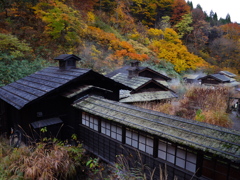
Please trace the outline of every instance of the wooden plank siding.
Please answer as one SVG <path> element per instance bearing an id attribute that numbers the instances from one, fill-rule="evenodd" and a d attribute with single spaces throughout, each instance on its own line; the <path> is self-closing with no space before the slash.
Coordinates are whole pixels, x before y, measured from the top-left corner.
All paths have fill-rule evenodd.
<path id="1" fill-rule="evenodd" d="M 239 132 L 206 124 L 167 115 L 108 100 L 98 97 L 90 96 L 72 105 L 83 113 L 79 115 L 79 126 L 78 135 L 86 146 L 87 149 L 98 155 L 107 161 L 112 163 L 116 162 L 116 155 L 123 154 L 129 156 L 129 152 L 133 155 L 138 150 L 143 158 L 143 162 L 153 169 L 159 167 L 159 164 L 164 165 L 166 162 L 170 179 L 176 175 L 180 179 L 189 179 L 193 176 L 196 178 L 206 178 L 224 180 L 228 178 L 233 180 L 237 180 L 240 175 L 239 163 L 240 157 L 240 134 Z M 227 168 L 227 170 L 221 172 L 220 168 Z"/>

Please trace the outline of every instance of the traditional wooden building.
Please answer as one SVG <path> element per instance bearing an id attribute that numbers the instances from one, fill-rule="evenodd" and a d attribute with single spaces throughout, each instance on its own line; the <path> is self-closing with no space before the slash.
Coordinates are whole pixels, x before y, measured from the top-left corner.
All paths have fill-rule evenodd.
<path id="1" fill-rule="evenodd" d="M 114 76 L 110 78 L 117 82 L 118 82 L 127 86 L 133 90 L 121 90 L 120 93 L 120 102 L 128 103 L 145 102 L 160 101 L 164 101 L 172 99 L 178 97 L 175 92 L 157 81 L 157 80 L 150 78 L 138 76 L 129 77 L 129 75 L 120 73 L 119 73 Z"/>
<path id="2" fill-rule="evenodd" d="M 130 89 L 129 88 L 104 76 L 89 69 L 76 68 L 76 61 L 81 59 L 75 55 L 63 54 L 54 59 L 59 61 L 59 67 L 48 67 L 17 81 L 0 88 L 0 128 L 1 132 L 10 132 L 10 128 L 12 127 L 16 129 L 22 128 L 28 134 L 36 135 L 38 133 L 32 134 L 33 130 L 48 126 L 48 132 L 55 136 L 60 128 L 61 124 L 64 124 L 65 134 L 73 132 L 74 122 L 72 121 L 71 104 L 77 99 L 87 94 L 98 94 L 106 98 L 118 101 L 119 99 L 119 90 L 122 89 Z"/>
<path id="3" fill-rule="evenodd" d="M 7 131 L 12 127 L 26 131 L 27 135 L 36 137 L 38 128 L 48 127 L 48 132 L 55 136 L 59 131 L 62 138 L 68 138 L 72 133 L 76 133 L 86 149 L 90 151 L 109 163 L 115 163 L 117 156 L 122 154 L 129 158 L 129 165 L 132 166 L 135 161 L 139 161 L 138 151 L 144 164 L 148 166 L 152 172 L 155 168 L 155 178 L 159 179 L 159 165 L 163 166 L 167 164 L 168 179 L 171 180 L 176 176 L 180 180 L 186 180 L 190 179 L 195 180 L 238 180 L 240 176 L 240 132 L 229 129 L 165 114 L 145 109 L 119 102 L 119 89 L 133 90 L 127 86 L 122 84 L 88 69 L 84 69 L 76 68 L 75 63 L 79 58 L 73 55 L 65 55 L 54 58 L 59 61 L 60 67 L 48 67 L 33 74 L 8 85 L 0 88 L 0 117 L 1 133 Z M 151 86 L 156 84 L 155 80 L 151 80 Z"/>
<path id="4" fill-rule="evenodd" d="M 230 87 L 235 87 L 239 86 L 240 83 L 238 82 L 233 78 L 231 78 L 225 75 L 221 74 L 212 74 L 205 76 L 198 79 L 200 80 L 202 85 L 212 86 L 216 85 L 220 85 Z"/>
<path id="5" fill-rule="evenodd" d="M 180 180 L 188 180 L 192 179 L 207 180 L 238 180 L 240 176 L 240 132 L 212 125 L 165 114 L 105 99 L 101 97 L 93 96 L 88 96 L 79 100 L 73 105 L 78 111 L 76 119 L 79 129 L 78 134 L 87 149 L 108 162 L 113 163 L 117 161 L 117 155 L 123 154 L 126 158 L 130 156 L 129 162 L 130 166 L 135 160 L 140 161 L 136 151 L 140 152 L 142 160 L 142 164 L 155 170 L 155 178 L 159 179 L 159 164 L 163 167 L 166 163 L 168 172 L 168 179 L 173 180 L 175 175 Z"/>
<path id="6" fill-rule="evenodd" d="M 140 66 L 140 62 L 138 61 L 134 61 L 129 65 L 123 66 L 123 67 L 118 69 L 111 72 L 106 75 L 107 77 L 111 78 L 119 73 L 128 75 L 132 76 L 136 76 L 145 77 L 153 79 L 157 81 L 165 86 L 168 86 L 168 81 L 169 83 L 172 79 L 169 77 L 152 69 L 148 67 L 142 66 Z"/>
<path id="7" fill-rule="evenodd" d="M 147 67 L 140 67 L 138 61 L 131 62 L 131 66 L 125 66 L 117 70 L 116 70 L 106 76 L 118 82 L 127 86 L 133 90 L 121 90 L 120 93 L 120 102 L 128 103 L 145 102 L 160 101 L 164 101 L 172 99 L 178 97 L 176 93 L 168 87 L 168 82 L 172 79 L 155 71 Z"/>
<path id="8" fill-rule="evenodd" d="M 203 75 L 197 74 L 186 74 L 183 76 L 183 80 L 185 83 L 194 84 L 192 83 L 196 84 L 200 84 L 201 83 L 200 78 L 204 76 Z"/>

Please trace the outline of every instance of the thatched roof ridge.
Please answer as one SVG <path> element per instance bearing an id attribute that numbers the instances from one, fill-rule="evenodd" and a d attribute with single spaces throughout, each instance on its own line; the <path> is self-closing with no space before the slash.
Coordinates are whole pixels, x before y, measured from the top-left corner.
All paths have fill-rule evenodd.
<path id="1" fill-rule="evenodd" d="M 175 116 L 167 115 L 162 113 L 149 110 L 130 105 L 108 100 L 100 97 L 93 96 L 89 96 L 81 100 L 73 105 L 75 107 L 82 110 L 109 120 L 115 121 L 128 126 L 165 138 L 173 142 L 180 144 L 186 145 L 203 151 L 207 151 L 225 158 L 235 161 L 240 162 L 240 132 L 225 128 L 195 121 L 182 118 Z"/>

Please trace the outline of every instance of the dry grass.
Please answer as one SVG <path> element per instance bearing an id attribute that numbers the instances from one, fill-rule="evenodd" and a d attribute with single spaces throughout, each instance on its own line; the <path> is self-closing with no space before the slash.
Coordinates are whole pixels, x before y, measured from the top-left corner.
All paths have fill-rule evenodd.
<path id="1" fill-rule="evenodd" d="M 1 159 L 0 162 L 0 179 L 32 179 L 41 180 L 46 179 L 50 180 L 67 179 L 74 177 L 77 173 L 76 169 L 81 166 L 80 162 L 81 162 L 84 151 L 82 147 L 68 147 L 56 144 L 39 143 L 36 147 L 32 148 L 28 147 L 18 148 L 13 148 L 9 146 L 6 140 L 1 139 L 0 144 Z"/>
<path id="2" fill-rule="evenodd" d="M 117 156 L 117 163 L 115 163 L 114 167 L 113 167 L 115 171 L 115 176 L 110 176 L 112 177 L 116 177 L 113 179 L 124 180 L 152 180 L 157 179 L 162 180 L 166 180 L 170 179 L 168 177 L 167 166 L 163 167 L 160 164 L 158 168 L 159 168 L 159 175 L 156 174 L 156 169 L 150 169 L 147 165 L 143 163 L 141 155 L 138 150 L 137 152 L 136 150 L 136 156 L 133 161 L 133 158 L 131 154 L 128 156 L 121 155 L 123 154 Z M 175 180 L 179 179 L 175 176 L 174 179 Z"/>
<path id="3" fill-rule="evenodd" d="M 190 86 L 185 87 L 185 92 L 183 96 L 178 99 L 178 101 L 174 101 L 165 103 L 149 103 L 135 104 L 138 106 L 149 109 L 161 112 L 172 115 L 174 115 L 189 119 L 197 120 L 208 123 L 220 126 L 227 127 L 232 127 L 232 122 L 226 112 L 228 107 L 229 96 L 235 96 L 232 89 L 225 87 L 217 87 L 213 88 L 200 86 L 194 86 L 190 85 Z M 198 114 L 201 109 L 200 114 Z"/>

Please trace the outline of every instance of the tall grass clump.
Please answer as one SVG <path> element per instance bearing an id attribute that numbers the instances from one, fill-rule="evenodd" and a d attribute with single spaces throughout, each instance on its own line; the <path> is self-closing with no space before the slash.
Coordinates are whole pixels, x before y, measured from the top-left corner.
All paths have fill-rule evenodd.
<path id="1" fill-rule="evenodd" d="M 115 173 L 113 173 L 110 177 L 111 179 L 124 180 L 152 180 L 156 179 L 161 180 L 166 180 L 170 179 L 168 177 L 167 166 L 163 167 L 160 165 L 157 167 L 153 169 L 149 168 L 143 161 L 141 155 L 137 150 L 134 159 L 132 153 L 128 156 L 122 154 L 117 156 L 117 161 L 114 165 L 113 169 Z M 178 179 L 175 175 L 174 180 Z"/>
<path id="2" fill-rule="evenodd" d="M 80 172 L 86 168 L 84 166 L 85 162 L 83 159 L 85 150 L 80 146 L 65 146 L 58 142 L 47 142 L 49 143 L 42 142 L 30 147 L 25 146 L 20 148 L 13 148 L 8 145 L 8 141 L 1 138 L 0 141 L 0 157 L 1 155 L 0 164 L 0 180 L 17 179 L 43 179 L 54 180 L 71 179 L 75 179 Z"/>

